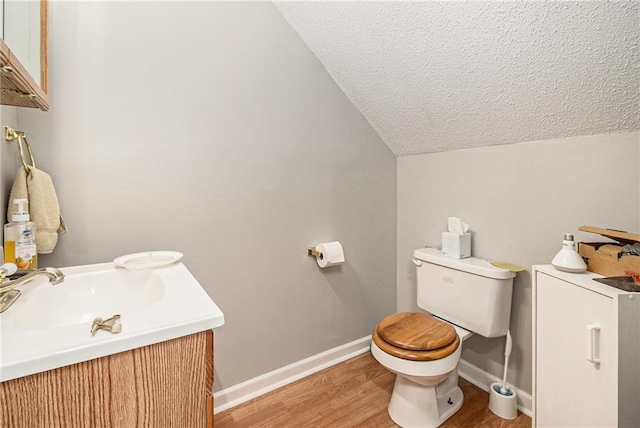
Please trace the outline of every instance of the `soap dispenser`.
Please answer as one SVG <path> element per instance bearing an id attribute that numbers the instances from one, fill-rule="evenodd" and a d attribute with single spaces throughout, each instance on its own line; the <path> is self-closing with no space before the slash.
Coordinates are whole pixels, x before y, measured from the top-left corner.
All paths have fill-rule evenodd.
<path id="1" fill-rule="evenodd" d="M 17 211 L 11 216 L 11 221 L 4 226 L 4 250 L 5 254 L 4 259 L 4 263 L 15 263 L 20 270 L 37 270 L 36 233 L 36 224 L 30 221 L 30 214 L 24 209 L 24 205 L 29 201 L 26 199 L 14 199 L 12 202 L 18 206 Z"/>
<path id="2" fill-rule="evenodd" d="M 552 264 L 555 268 L 561 271 L 577 273 L 586 271 L 587 267 L 582 257 L 577 253 L 573 235 L 569 233 L 565 233 L 562 248 L 553 259 Z"/>

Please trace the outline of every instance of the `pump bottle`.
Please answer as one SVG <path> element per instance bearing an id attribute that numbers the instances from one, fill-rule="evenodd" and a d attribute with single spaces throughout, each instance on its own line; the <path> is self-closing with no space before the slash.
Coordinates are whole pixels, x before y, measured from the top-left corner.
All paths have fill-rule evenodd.
<path id="1" fill-rule="evenodd" d="M 15 263 L 20 270 L 35 270 L 38 268 L 37 263 L 36 238 L 36 224 L 30 221 L 30 217 L 29 213 L 25 211 L 24 206 L 28 201 L 25 199 L 14 199 L 12 202 L 17 205 L 18 209 L 11 217 L 11 221 L 4 226 L 4 250 L 5 254 L 4 259 L 4 263 Z"/>

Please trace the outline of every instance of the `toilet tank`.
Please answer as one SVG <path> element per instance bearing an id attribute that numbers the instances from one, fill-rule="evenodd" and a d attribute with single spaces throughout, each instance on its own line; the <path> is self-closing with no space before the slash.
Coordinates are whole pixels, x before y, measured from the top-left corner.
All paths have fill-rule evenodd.
<path id="1" fill-rule="evenodd" d="M 417 302 L 419 307 L 436 316 L 487 338 L 505 336 L 509 327 L 514 273 L 508 270 L 496 267 L 485 260 L 474 258 L 456 259 L 442 255 L 440 250 L 428 248 L 414 250 L 417 267 Z"/>

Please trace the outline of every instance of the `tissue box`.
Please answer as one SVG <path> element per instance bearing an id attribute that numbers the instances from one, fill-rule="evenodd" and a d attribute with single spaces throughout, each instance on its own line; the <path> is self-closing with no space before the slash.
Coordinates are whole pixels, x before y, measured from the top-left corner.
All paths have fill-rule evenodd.
<path id="1" fill-rule="evenodd" d="M 461 235 L 449 232 L 442 232 L 442 255 L 460 259 L 471 257 L 471 233 L 466 233 Z"/>

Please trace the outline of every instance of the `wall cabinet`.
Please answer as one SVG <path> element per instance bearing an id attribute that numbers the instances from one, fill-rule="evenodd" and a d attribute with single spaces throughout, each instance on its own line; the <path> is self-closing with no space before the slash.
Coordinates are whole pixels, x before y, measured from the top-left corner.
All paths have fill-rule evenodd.
<path id="1" fill-rule="evenodd" d="M 6 37 L 6 41 L 0 38 L 0 104 L 7 105 L 35 108 L 45 111 L 49 110 L 48 87 L 47 53 L 48 13 L 48 0 L 0 2 L 3 9 L 0 13 L 0 27 L 3 31 L 0 37 Z"/>
<path id="2" fill-rule="evenodd" d="M 541 427 L 617 427 L 640 427 L 640 293 L 631 293 L 594 281 L 599 275 L 588 272 L 577 274 L 559 272 L 550 265 L 534 266 L 533 275 L 533 396 L 534 426 Z"/>
<path id="3" fill-rule="evenodd" d="M 44 111 L 49 110 L 48 98 L 47 94 L 36 82 L 19 60 L 10 50 L 1 38 L 0 40 L 0 103 L 3 105 L 9 105 L 23 107 L 38 108 Z"/>
<path id="4" fill-rule="evenodd" d="M 0 383 L 0 426 L 7 427 L 201 427 L 213 426 L 213 398 L 211 393 L 213 381 L 213 332 L 210 330 L 89 361 Z"/>

